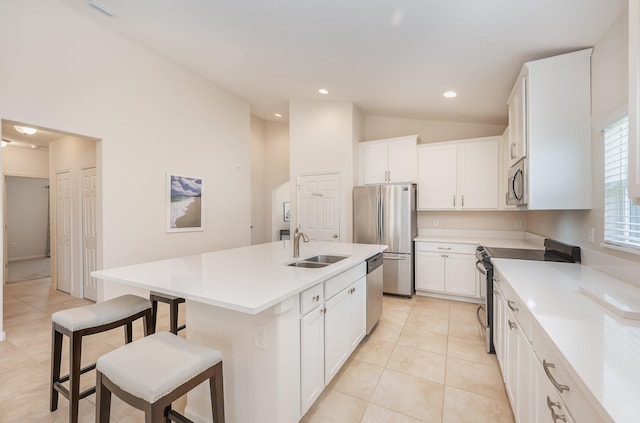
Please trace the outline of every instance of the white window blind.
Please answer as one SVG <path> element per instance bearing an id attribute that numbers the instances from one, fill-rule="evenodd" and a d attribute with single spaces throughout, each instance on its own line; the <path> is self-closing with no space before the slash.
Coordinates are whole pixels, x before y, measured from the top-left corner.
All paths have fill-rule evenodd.
<path id="1" fill-rule="evenodd" d="M 604 242 L 625 247 L 640 248 L 640 206 L 635 206 L 628 197 L 628 184 L 627 180 L 628 170 L 628 116 L 609 125 L 604 131 L 604 177 L 605 181 L 604 210 Z"/>

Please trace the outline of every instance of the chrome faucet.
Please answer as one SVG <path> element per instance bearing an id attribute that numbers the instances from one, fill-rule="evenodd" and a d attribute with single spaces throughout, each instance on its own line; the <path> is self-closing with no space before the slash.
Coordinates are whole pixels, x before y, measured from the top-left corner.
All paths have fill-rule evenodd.
<path id="1" fill-rule="evenodd" d="M 310 240 L 308 236 L 297 228 L 296 228 L 294 233 L 293 246 L 293 257 L 298 259 L 299 255 L 299 246 L 300 238 L 302 237 L 304 241 L 305 242 L 309 242 Z"/>

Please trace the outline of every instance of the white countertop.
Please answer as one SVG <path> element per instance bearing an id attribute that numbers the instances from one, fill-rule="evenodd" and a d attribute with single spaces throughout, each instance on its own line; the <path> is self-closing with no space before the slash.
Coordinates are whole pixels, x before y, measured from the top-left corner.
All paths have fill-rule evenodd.
<path id="1" fill-rule="evenodd" d="M 637 422 L 640 416 L 640 321 L 623 318 L 603 306 L 580 290 L 600 286 L 599 291 L 622 292 L 640 299 L 640 289 L 584 265 L 521 260 L 492 259 L 496 267 L 514 289 L 516 293 L 524 303 L 570 365 L 575 374 L 615 422 Z"/>
<path id="2" fill-rule="evenodd" d="M 92 276 L 107 281 L 114 281 L 128 285 L 182 297 L 187 299 L 249 314 L 257 314 L 310 287 L 342 272 L 362 262 L 367 258 L 386 249 L 385 245 L 358 244 L 312 241 L 308 243 L 300 242 L 300 259 L 293 259 L 291 240 L 269 243 L 175 258 L 97 271 L 93 272 Z M 334 264 L 321 268 L 295 268 L 285 264 L 319 254 L 345 255 L 349 257 Z"/>

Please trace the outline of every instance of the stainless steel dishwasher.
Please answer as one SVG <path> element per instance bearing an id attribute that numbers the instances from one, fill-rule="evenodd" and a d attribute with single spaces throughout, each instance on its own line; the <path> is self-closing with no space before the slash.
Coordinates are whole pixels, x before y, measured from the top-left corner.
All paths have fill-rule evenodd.
<path id="1" fill-rule="evenodd" d="M 367 315 L 366 324 L 367 328 L 366 333 L 368 335 L 381 317 L 383 305 L 383 254 L 381 253 L 367 259 L 367 281 L 366 279 L 367 291 L 366 314 Z"/>

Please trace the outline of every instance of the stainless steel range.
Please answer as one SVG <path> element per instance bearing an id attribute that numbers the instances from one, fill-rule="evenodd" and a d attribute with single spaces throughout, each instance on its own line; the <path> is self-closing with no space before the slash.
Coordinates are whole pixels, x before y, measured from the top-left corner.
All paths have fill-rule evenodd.
<path id="1" fill-rule="evenodd" d="M 550 239 L 545 239 L 544 243 L 545 249 L 543 250 L 528 249 L 498 248 L 479 246 L 476 251 L 476 267 L 482 279 L 480 285 L 480 289 L 481 303 L 477 310 L 477 319 L 485 334 L 485 342 L 487 353 L 495 353 L 493 342 L 493 294 L 494 270 L 491 261 L 492 258 L 503 258 L 525 260 L 548 261 L 572 263 L 581 262 L 581 256 L 580 247 L 566 244 Z"/>

